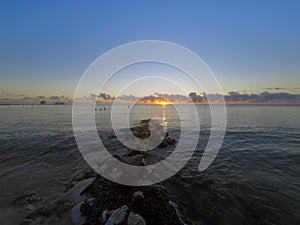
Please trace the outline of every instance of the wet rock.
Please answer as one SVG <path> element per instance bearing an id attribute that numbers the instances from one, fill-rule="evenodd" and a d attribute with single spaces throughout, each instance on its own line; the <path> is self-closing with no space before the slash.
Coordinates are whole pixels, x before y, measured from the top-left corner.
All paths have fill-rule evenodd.
<path id="1" fill-rule="evenodd" d="M 166 148 L 168 146 L 168 142 L 165 140 L 163 140 L 158 146 L 158 148 Z"/>
<path id="2" fill-rule="evenodd" d="M 127 157 L 131 157 L 137 155 L 143 155 L 145 158 L 146 154 L 146 151 L 142 151 L 132 150 L 131 149 L 123 156 Z"/>
<path id="3" fill-rule="evenodd" d="M 143 155 L 139 154 L 137 155 L 136 155 L 129 157 L 121 157 L 123 156 L 119 157 L 119 159 L 120 161 L 126 163 L 130 165 L 141 166 L 145 166 L 144 158 Z"/>
<path id="4" fill-rule="evenodd" d="M 93 206 L 83 207 L 88 203 L 84 203 L 81 208 L 81 212 L 87 217 L 85 224 L 88 225 L 99 225 L 99 217 L 104 210 L 112 211 L 125 205 L 129 206 L 132 199 L 133 193 L 139 191 L 143 192 L 144 198 L 144 202 L 138 213 L 145 221 L 147 225 L 164 225 L 168 224 L 177 225 L 182 225 L 181 221 L 174 206 L 169 203 L 171 199 L 170 198 L 167 189 L 161 186 L 157 185 L 138 187 L 127 186 L 114 183 L 105 179 L 99 176 L 94 183 L 89 187 L 89 194 L 95 198 Z"/>
<path id="5" fill-rule="evenodd" d="M 94 182 L 96 178 L 94 177 L 95 178 L 90 178 L 82 181 L 77 184 L 70 190 L 66 193 L 65 194 L 60 200 L 59 198 L 59 202 L 71 202 L 78 203 L 82 201 L 84 201 L 84 199 L 81 195 L 81 194 L 88 186 Z"/>
<path id="6" fill-rule="evenodd" d="M 105 224 L 106 225 L 111 225 L 120 224 L 124 222 L 129 209 L 126 205 L 123 206 L 113 211 L 109 218 Z"/>
<path id="7" fill-rule="evenodd" d="M 150 137 L 151 134 L 149 126 L 151 119 L 146 119 L 148 120 L 142 120 L 141 122 L 141 126 L 137 126 L 130 128 L 132 132 L 134 135 L 135 136 L 141 139 L 145 139 Z M 165 148 L 169 145 L 175 145 L 176 142 L 174 138 L 170 138 L 168 132 L 166 132 L 163 140 L 158 147 L 161 148 Z M 154 130 L 161 131 L 161 127 L 164 125 L 161 125 L 161 120 L 157 119 L 156 121 L 154 118 L 152 126 L 152 133 L 153 131 Z M 160 127 L 158 130 L 153 128 L 153 126 L 156 127 Z"/>
<path id="8" fill-rule="evenodd" d="M 32 211 L 36 209 L 36 207 L 34 205 L 30 204 L 28 204 L 27 207 L 28 210 Z"/>
<path id="9" fill-rule="evenodd" d="M 83 220 L 80 210 L 81 206 L 81 205 L 85 202 L 81 202 L 73 206 L 72 210 L 71 211 L 70 217 L 73 224 L 78 224 L 84 221 Z"/>
<path id="10" fill-rule="evenodd" d="M 175 145 L 176 142 L 174 138 L 173 139 L 171 138 L 167 138 L 165 139 L 168 144 L 171 145 Z"/>
<path id="11" fill-rule="evenodd" d="M 145 221 L 144 220 L 140 215 L 130 212 L 129 216 L 128 217 L 127 224 L 130 225 L 145 225 Z"/>
<path id="12" fill-rule="evenodd" d="M 131 127 L 130 129 L 134 136 L 141 139 L 145 139 L 149 137 L 151 133 L 150 134 L 149 126 L 134 126 L 136 127 Z"/>
<path id="13" fill-rule="evenodd" d="M 147 119 L 145 120 L 141 120 L 141 124 L 143 125 L 144 124 L 149 124 L 149 123 L 151 119 Z"/>

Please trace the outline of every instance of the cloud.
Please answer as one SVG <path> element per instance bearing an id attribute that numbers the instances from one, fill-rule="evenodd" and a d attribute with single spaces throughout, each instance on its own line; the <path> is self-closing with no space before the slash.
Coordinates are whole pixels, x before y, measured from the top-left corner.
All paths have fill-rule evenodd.
<path id="1" fill-rule="evenodd" d="M 99 93 L 101 94 L 97 97 L 104 100 L 114 100 L 115 98 L 108 94 L 104 93 Z"/>
<path id="2" fill-rule="evenodd" d="M 90 94 L 87 98 L 87 99 L 92 100 L 96 99 L 97 97 L 97 95 L 95 94 Z"/>
<path id="3" fill-rule="evenodd" d="M 176 94 L 166 94 L 154 93 L 153 95 L 154 97 L 158 97 L 172 102 L 187 102 L 191 101 L 190 97 L 182 95 Z"/>
<path id="4" fill-rule="evenodd" d="M 121 95 L 123 96 L 119 96 L 115 98 L 119 101 L 127 101 L 125 102 L 129 101 L 132 102 L 136 102 L 139 98 L 132 95 Z"/>
<path id="5" fill-rule="evenodd" d="M 189 92 L 189 96 L 195 104 L 196 103 L 197 103 L 206 101 L 206 97 L 207 96 L 203 95 L 202 96 L 195 93 L 196 92 L 191 92 L 190 94 Z"/>
<path id="6" fill-rule="evenodd" d="M 120 101 L 129 102 L 136 102 L 138 101 L 146 103 L 153 103 L 157 101 L 168 101 L 176 103 L 184 103 L 191 102 L 191 98 L 187 96 L 176 94 L 166 94 L 156 93 L 147 96 L 139 97 L 132 95 L 124 95 L 118 96 L 117 95 L 116 100 Z"/>
<path id="7" fill-rule="evenodd" d="M 277 93 L 271 93 L 267 91 L 266 91 L 259 94 L 241 94 L 238 92 L 229 92 L 227 96 L 226 94 L 224 97 L 226 102 L 238 102 L 236 101 L 243 102 L 259 102 L 257 103 L 266 102 L 284 102 L 289 103 L 296 102 L 300 103 L 300 95 L 281 92 Z"/>
<path id="8" fill-rule="evenodd" d="M 60 100 L 60 97 L 58 96 L 50 96 L 49 99 L 55 101 Z"/>
<path id="9" fill-rule="evenodd" d="M 287 88 L 280 87 L 277 87 L 273 88 L 266 88 L 266 90 L 286 90 Z"/>
<path id="10" fill-rule="evenodd" d="M 96 100 L 101 101 L 105 100 L 106 101 L 115 100 L 115 97 L 114 97 L 109 94 L 103 93 L 98 94 L 100 95 L 94 94 L 93 93 L 88 96 L 83 97 L 83 100 Z"/>
<path id="11" fill-rule="evenodd" d="M 293 103 L 300 104 L 300 95 L 281 92 L 269 93 L 271 92 L 266 91 L 258 94 L 254 94 L 242 93 L 232 91 L 227 94 L 223 96 L 224 95 L 218 94 L 207 94 L 203 93 L 201 94 L 194 92 L 190 92 L 188 96 L 181 95 L 175 94 L 167 94 L 155 93 L 152 95 L 141 97 L 137 97 L 133 95 L 124 95 L 116 97 L 117 101 L 135 102 L 141 99 L 141 102 L 145 102 L 149 103 L 154 102 L 158 99 L 167 100 L 174 103 L 188 103 L 192 102 L 197 103 L 206 103 L 208 99 L 213 102 L 220 102 L 224 98 L 227 103 L 233 102 L 244 103 L 287 103 Z M 104 98 L 104 95 L 101 96 Z"/>

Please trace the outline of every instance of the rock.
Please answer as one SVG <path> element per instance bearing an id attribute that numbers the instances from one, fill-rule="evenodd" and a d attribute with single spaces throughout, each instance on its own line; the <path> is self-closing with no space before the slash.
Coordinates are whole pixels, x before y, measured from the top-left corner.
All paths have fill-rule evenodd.
<path id="1" fill-rule="evenodd" d="M 30 204 L 28 204 L 27 207 L 27 209 L 32 211 L 36 209 L 36 207 L 34 205 Z"/>
<path id="2" fill-rule="evenodd" d="M 156 140 L 158 139 L 159 141 L 163 140 L 162 141 L 158 147 L 160 148 L 164 148 L 168 146 L 169 145 L 175 145 L 175 139 L 170 138 L 168 132 L 166 132 L 166 128 L 163 121 L 159 118 L 152 118 L 154 119 L 141 120 L 141 125 L 132 127 L 131 126 L 130 130 L 124 129 L 125 137 L 125 138 L 128 142 L 131 138 L 131 133 L 136 137 L 142 140 L 147 139 L 151 136 L 152 140 Z M 136 154 L 139 154 L 137 150 L 131 150 L 130 152 L 125 155 L 128 156 L 132 156 Z M 145 152 L 141 153 L 145 156 Z M 154 141 L 153 143 L 157 143 L 158 142 Z M 154 133 L 156 135 L 150 135 Z"/>
<path id="3" fill-rule="evenodd" d="M 137 214 L 130 212 L 129 216 L 128 217 L 127 224 L 130 225 L 146 225 L 145 220 L 138 214 Z"/>
<path id="4" fill-rule="evenodd" d="M 130 165 L 141 166 L 145 166 L 145 164 L 144 160 L 143 155 L 139 154 L 140 155 L 136 155 L 129 157 L 121 157 L 121 161 Z"/>
<path id="5" fill-rule="evenodd" d="M 164 225 L 168 224 L 177 225 L 183 225 L 177 213 L 175 208 L 169 203 L 171 199 L 166 188 L 160 185 L 145 186 L 139 187 L 121 185 L 110 181 L 105 179 L 99 176 L 94 183 L 89 187 L 88 194 L 96 198 L 92 207 L 85 207 L 89 210 L 85 210 L 84 206 L 88 203 L 84 203 L 81 211 L 83 215 L 85 215 L 87 219 L 86 220 L 85 225 L 99 225 L 99 218 L 102 211 L 106 210 L 110 211 L 125 205 L 130 206 L 132 199 L 133 194 L 137 192 L 142 192 L 144 196 L 144 200 L 142 205 L 138 212 L 133 212 L 144 219 L 145 223 L 148 225 Z M 140 196 L 140 193 L 135 195 Z"/>
<path id="6" fill-rule="evenodd" d="M 63 197 L 58 200 L 58 202 L 71 202 L 78 203 L 82 201 L 84 201 L 84 199 L 81 195 L 81 194 L 88 186 L 94 182 L 96 178 L 94 177 L 82 181 L 77 184 L 70 190 L 66 193 L 65 194 Z"/>
<path id="7" fill-rule="evenodd" d="M 151 119 L 147 119 L 145 120 L 141 120 L 141 124 L 143 125 L 144 124 L 149 124 L 149 123 Z"/>
<path id="8" fill-rule="evenodd" d="M 137 191 L 133 193 L 133 198 L 142 197 L 140 198 L 144 199 L 144 195 L 142 191 Z"/>
<path id="9" fill-rule="evenodd" d="M 147 152 L 143 151 L 139 151 L 130 149 L 125 155 L 125 157 L 129 157 L 142 154 L 144 157 L 144 154 Z"/>
<path id="10" fill-rule="evenodd" d="M 131 212 L 130 212 L 129 208 L 125 205 L 123 206 L 110 212 L 111 214 L 106 223 L 104 224 L 107 225 L 123 224 L 125 223 L 128 225 L 146 225 L 145 220 L 139 215 L 135 213 Z M 103 224 L 106 220 L 108 212 L 106 209 L 102 214 L 101 216 L 102 218 L 102 222 Z M 127 218 L 127 223 L 126 220 L 126 216 L 129 212 L 129 214 Z"/>
<path id="11" fill-rule="evenodd" d="M 168 142 L 165 140 L 164 140 L 159 144 L 158 148 L 166 148 L 168 146 Z"/>
<path id="12" fill-rule="evenodd" d="M 125 221 L 126 215 L 128 214 L 129 208 L 125 205 L 113 211 L 109 218 L 105 224 L 106 225 L 111 225 L 120 224 Z"/>
<path id="13" fill-rule="evenodd" d="M 175 139 L 169 138 L 167 138 L 165 139 L 168 144 L 171 145 L 175 145 L 176 142 Z"/>
<path id="14" fill-rule="evenodd" d="M 73 206 L 72 210 L 71 211 L 70 217 L 73 224 L 77 225 L 82 224 L 84 223 L 84 219 L 81 213 L 81 208 L 84 202 L 80 202 Z"/>

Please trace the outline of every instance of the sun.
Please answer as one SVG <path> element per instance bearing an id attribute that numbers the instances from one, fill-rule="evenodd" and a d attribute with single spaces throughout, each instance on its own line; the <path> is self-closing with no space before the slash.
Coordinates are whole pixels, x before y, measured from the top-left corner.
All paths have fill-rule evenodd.
<path id="1" fill-rule="evenodd" d="M 156 103 L 164 106 L 171 104 L 171 102 L 167 101 L 160 101 Z"/>
<path id="2" fill-rule="evenodd" d="M 171 104 L 173 103 L 169 101 L 168 100 L 159 98 L 160 99 L 157 99 L 152 103 L 164 106 Z"/>

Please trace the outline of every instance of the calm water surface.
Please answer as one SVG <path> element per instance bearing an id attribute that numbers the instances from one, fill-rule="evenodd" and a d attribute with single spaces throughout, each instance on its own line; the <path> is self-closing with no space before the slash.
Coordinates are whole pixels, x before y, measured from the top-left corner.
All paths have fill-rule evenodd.
<path id="1" fill-rule="evenodd" d="M 197 168 L 206 145 L 210 132 L 210 118 L 208 106 L 197 105 L 201 127 L 199 142 L 192 158 L 186 166 L 175 176 L 161 184 L 168 187 L 171 197 L 178 206 L 180 212 L 188 224 L 300 224 L 300 106 L 249 106 L 233 105 L 227 107 L 227 129 L 223 145 L 217 157 L 211 166 L 202 173 L 198 172 Z M 82 161 L 73 136 L 71 118 L 71 106 L 9 106 L 0 106 L 0 149 L 1 157 L 0 161 L 1 193 L 19 192 L 29 189 L 42 182 L 50 182 L 44 177 L 68 176 L 72 169 Z M 180 135 L 180 119 L 172 106 L 142 105 L 131 107 L 126 106 L 120 109 L 120 113 L 131 111 L 130 120 L 132 125 L 138 124 L 140 120 L 155 117 L 161 117 L 166 123 L 171 136 L 178 139 Z M 99 106 L 108 110 L 96 111 L 96 122 L 103 141 L 107 141 L 109 146 L 113 141 L 104 138 L 112 134 L 110 122 L 110 106 Z M 151 157 L 158 161 L 165 157 L 161 151 L 151 153 Z M 123 147 L 115 144 L 114 149 Z M 166 154 L 173 149 L 165 149 Z"/>

